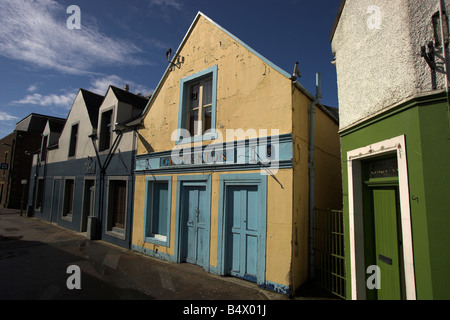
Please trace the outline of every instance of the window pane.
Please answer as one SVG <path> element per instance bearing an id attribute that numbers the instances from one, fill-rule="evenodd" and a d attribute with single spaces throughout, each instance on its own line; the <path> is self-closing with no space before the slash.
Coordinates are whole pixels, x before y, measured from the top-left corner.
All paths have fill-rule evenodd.
<path id="1" fill-rule="evenodd" d="M 100 142 L 100 146 L 99 148 L 101 152 L 110 148 L 112 132 L 112 111 L 107 111 L 102 114 L 101 123 Z"/>
<path id="2" fill-rule="evenodd" d="M 210 79 L 206 81 L 205 80 L 203 87 L 203 102 L 202 104 L 203 106 L 208 105 L 212 103 L 212 80 Z"/>
<path id="3" fill-rule="evenodd" d="M 72 129 L 70 142 L 69 151 L 69 157 L 75 156 L 76 146 L 77 142 L 78 128 L 78 124 L 76 124 L 72 126 Z"/>
<path id="4" fill-rule="evenodd" d="M 154 187 L 152 213 L 152 226 L 151 235 L 160 235 L 167 236 L 167 226 L 168 204 L 168 183 L 154 183 L 153 185 Z"/>
<path id="5" fill-rule="evenodd" d="M 74 180 L 66 180 L 65 183 L 64 201 L 64 205 L 63 216 L 68 216 L 72 215 L 73 206 L 74 190 Z"/>
<path id="6" fill-rule="evenodd" d="M 44 136 L 41 150 L 41 159 L 42 161 L 46 161 L 47 151 L 48 136 Z"/>
<path id="7" fill-rule="evenodd" d="M 211 121 L 212 117 L 211 110 L 211 106 L 207 107 L 204 107 L 203 111 L 204 113 L 203 117 L 204 131 L 202 132 L 205 132 L 211 129 Z"/>
<path id="8" fill-rule="evenodd" d="M 189 129 L 190 135 L 193 136 L 197 135 L 198 129 L 198 110 L 195 110 L 190 112 Z"/>
<path id="9" fill-rule="evenodd" d="M 112 203 L 113 209 L 112 207 L 113 212 L 112 227 L 117 228 L 124 229 L 125 225 L 126 200 L 126 181 L 113 181 L 112 184 L 112 197 L 113 195 Z"/>
<path id="10" fill-rule="evenodd" d="M 370 163 L 370 178 L 398 177 L 398 169 L 397 158 L 390 158 L 392 159 L 378 160 L 374 161 Z"/>
<path id="11" fill-rule="evenodd" d="M 197 84 L 191 86 L 190 95 L 190 100 L 189 107 L 191 110 L 199 107 L 199 88 L 200 88 L 199 84 Z"/>

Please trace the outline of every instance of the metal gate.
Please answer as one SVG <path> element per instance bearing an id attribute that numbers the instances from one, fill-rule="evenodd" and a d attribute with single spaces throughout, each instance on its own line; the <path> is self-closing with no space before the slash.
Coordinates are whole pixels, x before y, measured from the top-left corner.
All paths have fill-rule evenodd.
<path id="1" fill-rule="evenodd" d="M 339 297 L 345 299 L 346 291 L 345 256 L 344 255 L 344 220 L 343 211 L 335 210 L 314 209 L 314 240 L 313 244 L 314 256 L 314 280 L 318 285 Z"/>

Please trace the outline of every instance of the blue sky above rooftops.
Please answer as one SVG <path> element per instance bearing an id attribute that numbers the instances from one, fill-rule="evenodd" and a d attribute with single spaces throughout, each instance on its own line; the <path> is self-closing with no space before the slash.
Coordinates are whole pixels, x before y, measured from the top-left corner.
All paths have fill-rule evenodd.
<path id="1" fill-rule="evenodd" d="M 58 117 L 66 118 L 77 93 L 80 88 L 104 95 L 110 84 L 121 88 L 128 84 L 132 93 L 150 94 L 157 86 L 168 65 L 165 54 L 168 48 L 177 49 L 198 12 L 200 11 L 270 61 L 288 73 L 292 73 L 295 62 L 299 62 L 302 75 L 300 82 L 310 93 L 315 94 L 315 76 L 318 71 L 322 74 L 322 104 L 338 107 L 336 75 L 335 67 L 331 64 L 332 56 L 329 37 L 339 6 L 339 0 L 318 0 L 314 1 L 296 0 L 246 0 L 242 1 L 194 0 L 97 0 L 93 1 L 83 0 L 1 0 L 0 9 L 0 137 L 4 137 L 13 131 L 16 123 L 31 113 L 37 113 Z M 67 22 L 74 12 L 67 13 L 67 8 L 72 5 L 80 7 L 81 29 L 68 29 Z"/>

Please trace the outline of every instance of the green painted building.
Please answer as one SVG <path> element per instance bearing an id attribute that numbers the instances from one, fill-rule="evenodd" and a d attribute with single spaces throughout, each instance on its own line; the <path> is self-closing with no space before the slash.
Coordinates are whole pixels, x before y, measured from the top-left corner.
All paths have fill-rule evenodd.
<path id="1" fill-rule="evenodd" d="M 446 9 L 450 1 L 428 1 L 424 3 L 406 0 L 390 1 L 347 0 L 342 2 L 331 37 L 338 79 L 344 198 L 347 298 L 352 299 L 381 299 L 385 300 L 408 299 L 450 299 L 450 116 L 447 68 L 448 58 L 448 29 Z"/>

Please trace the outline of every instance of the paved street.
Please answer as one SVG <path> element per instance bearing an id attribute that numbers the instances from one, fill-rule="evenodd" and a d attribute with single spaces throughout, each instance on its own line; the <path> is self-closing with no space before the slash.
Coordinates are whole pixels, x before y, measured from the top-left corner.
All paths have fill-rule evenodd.
<path id="1" fill-rule="evenodd" d="M 120 300 L 141 299 L 176 300 L 289 300 L 286 296 L 263 290 L 253 283 L 230 277 L 220 277 L 205 272 L 199 267 L 188 264 L 175 264 L 162 261 L 100 241 L 90 241 L 84 236 L 40 220 L 19 215 L 19 211 L 0 209 L 0 300 L 17 299 L 39 300 L 70 299 L 111 299 Z M 67 268 L 73 265 L 78 266 L 81 271 L 80 283 L 81 289 L 68 290 L 66 283 L 73 273 L 67 273 Z"/>

